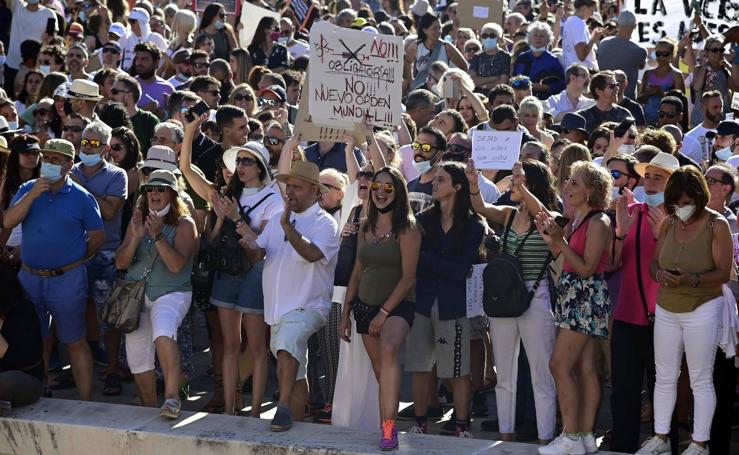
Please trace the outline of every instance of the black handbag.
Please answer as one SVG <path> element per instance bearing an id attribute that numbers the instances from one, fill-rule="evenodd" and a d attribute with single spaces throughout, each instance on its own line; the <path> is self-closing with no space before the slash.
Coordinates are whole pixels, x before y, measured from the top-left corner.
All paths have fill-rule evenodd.
<path id="1" fill-rule="evenodd" d="M 500 318 L 519 317 L 528 309 L 543 276 L 548 267 L 551 255 L 548 255 L 547 259 L 541 269 L 534 285 L 530 292 L 526 287 L 521 264 L 518 256 L 525 242 L 536 228 L 533 224 L 512 254 L 504 252 L 515 215 L 515 211 L 509 217 L 503 236 L 501 252 L 490 261 L 483 271 L 483 307 L 487 316 Z"/>
<path id="2" fill-rule="evenodd" d="M 355 264 L 357 245 L 357 234 L 353 234 L 342 239 L 339 249 L 335 274 L 334 285 L 347 287 Z M 355 209 L 354 215 L 352 219 L 352 223 L 358 223 L 362 209 L 361 203 Z"/>

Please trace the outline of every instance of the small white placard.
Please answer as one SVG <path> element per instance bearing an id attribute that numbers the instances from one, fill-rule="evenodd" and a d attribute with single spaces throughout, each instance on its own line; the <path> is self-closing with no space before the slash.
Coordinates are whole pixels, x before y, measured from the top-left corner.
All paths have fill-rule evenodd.
<path id="1" fill-rule="evenodd" d="M 481 169 L 511 170 L 513 166 L 519 159 L 522 136 L 522 132 L 472 130 L 472 157 L 475 163 L 476 168 Z"/>
<path id="2" fill-rule="evenodd" d="M 479 6 L 473 6 L 473 10 L 472 13 L 473 17 L 477 18 L 486 19 L 489 17 L 489 7 Z"/>
<path id="3" fill-rule="evenodd" d="M 470 318 L 478 316 L 485 316 L 483 308 L 483 271 L 487 264 L 476 264 L 472 266 L 472 271 L 466 282 L 466 298 L 467 318 Z"/>
<path id="4" fill-rule="evenodd" d="M 739 91 L 735 91 L 733 95 L 731 105 L 731 109 L 735 110 L 739 110 Z"/>

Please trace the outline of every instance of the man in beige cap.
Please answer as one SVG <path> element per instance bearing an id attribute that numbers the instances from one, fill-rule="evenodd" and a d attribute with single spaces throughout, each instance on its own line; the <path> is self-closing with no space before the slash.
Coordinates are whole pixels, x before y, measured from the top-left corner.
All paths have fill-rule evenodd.
<path id="1" fill-rule="evenodd" d="M 92 356 L 86 337 L 85 311 L 87 299 L 87 279 L 85 263 L 93 257 L 104 241 L 103 223 L 98 205 L 92 195 L 68 177 L 74 164 L 75 150 L 71 143 L 63 139 L 51 139 L 43 146 L 40 177 L 23 184 L 18 190 L 5 214 L 2 225 L 6 229 L 12 229 L 22 222 L 21 260 L 23 264 L 19 279 L 24 290 L 34 304 L 41 323 L 42 333 L 48 348 L 50 316 L 54 318 L 58 340 L 68 348 L 75 383 L 81 400 L 90 400 L 92 385 Z"/>
<path id="2" fill-rule="evenodd" d="M 308 391 L 306 382 L 307 340 L 323 326 L 330 311 L 334 272 L 340 243 L 337 223 L 318 203 L 321 192 L 327 190 L 319 181 L 319 169 L 315 164 L 297 160 L 288 174 L 279 174 L 276 179 L 284 186 L 285 203 L 284 212 L 272 218 L 258 237 L 241 223 L 239 230 L 243 237 L 241 243 L 245 248 L 258 251 L 266 257 L 263 280 L 265 322 L 271 326 L 271 350 L 278 358 L 279 405 L 269 428 L 273 431 L 284 431 L 290 428 L 293 420 L 302 420 Z"/>
<path id="3" fill-rule="evenodd" d="M 73 81 L 70 87 L 66 92 L 66 96 L 71 102 L 72 111 L 86 118 L 91 122 L 100 120 L 95 112 L 95 108 L 98 102 L 103 98 L 99 93 L 99 86 L 95 82 L 83 79 L 78 79 Z"/>

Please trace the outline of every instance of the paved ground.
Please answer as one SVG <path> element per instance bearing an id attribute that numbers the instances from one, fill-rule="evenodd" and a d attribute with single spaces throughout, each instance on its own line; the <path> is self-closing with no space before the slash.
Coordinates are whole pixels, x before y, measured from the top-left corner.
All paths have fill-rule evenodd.
<path id="1" fill-rule="evenodd" d="M 210 366 L 210 356 L 208 349 L 203 317 L 197 317 L 195 321 L 194 356 L 195 372 L 190 379 L 191 390 L 189 398 L 183 402 L 183 410 L 198 411 L 210 400 L 213 386 L 212 379 L 207 373 Z M 135 387 L 132 383 L 124 383 L 122 395 L 115 397 L 102 396 L 102 381 L 95 381 L 93 401 L 123 404 L 134 404 Z M 497 440 L 501 436 L 496 432 L 487 432 L 480 429 L 481 421 L 496 417 L 495 404 L 495 395 L 492 390 L 487 396 L 487 400 L 489 411 L 489 417 L 472 419 L 471 430 L 475 438 L 491 440 Z M 602 437 L 611 426 L 610 404 L 610 391 L 609 387 L 604 387 L 602 404 L 599 411 L 597 422 L 597 434 L 600 443 Z M 271 419 L 275 411 L 275 404 L 270 400 L 276 388 L 274 365 L 270 361 L 270 369 L 268 383 L 262 415 L 262 419 Z M 410 404 L 411 399 L 410 386 L 410 377 L 406 374 L 401 394 L 402 408 Z M 76 392 L 72 389 L 54 391 L 53 398 L 65 398 L 72 399 L 76 398 Z M 732 438 L 732 454 L 739 454 L 739 426 L 735 426 Z M 438 434 L 445 420 L 435 422 L 429 422 L 429 433 Z M 399 430 L 404 431 L 411 427 L 413 422 L 399 422 Z M 650 431 L 649 424 L 642 424 L 642 433 L 646 439 Z M 688 444 L 689 434 L 682 432 L 680 441 Z M 452 410 L 446 410 L 445 419 L 449 418 Z M 96 366 L 96 376 L 99 369 Z M 248 402 L 249 396 L 244 398 Z M 734 414 L 739 415 L 739 410 Z"/>

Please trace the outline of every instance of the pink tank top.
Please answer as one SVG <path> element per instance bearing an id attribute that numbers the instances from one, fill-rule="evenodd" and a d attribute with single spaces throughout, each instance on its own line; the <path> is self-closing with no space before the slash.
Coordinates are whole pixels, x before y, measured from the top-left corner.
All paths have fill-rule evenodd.
<path id="1" fill-rule="evenodd" d="M 581 257 L 584 256 L 587 238 L 587 231 L 592 218 L 591 217 L 579 226 L 572 234 L 568 242 L 570 248 Z M 595 274 L 602 274 L 604 273 L 608 256 L 608 249 L 606 248 L 603 252 L 597 268 Z M 576 272 L 566 259 L 563 266 L 563 272 L 577 273 Z"/>

